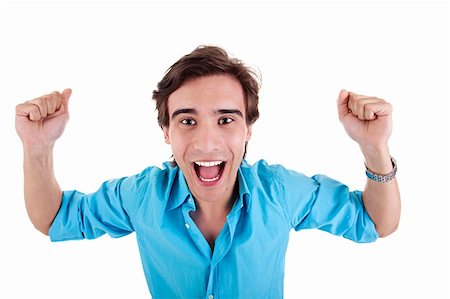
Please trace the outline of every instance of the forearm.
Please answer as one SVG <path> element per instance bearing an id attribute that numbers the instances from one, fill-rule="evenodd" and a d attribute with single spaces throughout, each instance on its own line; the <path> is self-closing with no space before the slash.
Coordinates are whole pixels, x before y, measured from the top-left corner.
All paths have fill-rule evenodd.
<path id="1" fill-rule="evenodd" d="M 36 229 L 47 235 L 50 227 L 60 207 L 62 193 L 54 174 L 53 165 L 53 146 L 44 146 L 40 147 L 31 147 L 33 148 L 24 147 L 24 192 L 26 207 L 30 219 Z"/>
<path id="2" fill-rule="evenodd" d="M 382 183 L 374 181 L 368 178 L 363 195 L 363 199 L 365 207 L 371 218 L 374 222 L 378 233 L 380 237 L 384 237 L 390 234 L 396 230 L 399 223 L 401 206 L 399 189 L 396 178 L 386 183 Z M 364 154 L 367 167 L 373 172 L 379 174 L 386 174 L 392 171 L 393 167 L 387 146 L 376 149 L 363 149 Z"/>

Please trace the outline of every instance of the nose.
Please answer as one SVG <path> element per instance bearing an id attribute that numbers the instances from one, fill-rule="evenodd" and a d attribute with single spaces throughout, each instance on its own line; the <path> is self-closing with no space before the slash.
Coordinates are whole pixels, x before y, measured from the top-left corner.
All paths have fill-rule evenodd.
<path id="1" fill-rule="evenodd" d="M 212 153 L 220 149 L 221 139 L 220 133 L 218 129 L 215 125 L 209 124 L 205 124 L 197 127 L 194 139 L 194 147 L 197 151 L 208 154 L 208 153 Z"/>

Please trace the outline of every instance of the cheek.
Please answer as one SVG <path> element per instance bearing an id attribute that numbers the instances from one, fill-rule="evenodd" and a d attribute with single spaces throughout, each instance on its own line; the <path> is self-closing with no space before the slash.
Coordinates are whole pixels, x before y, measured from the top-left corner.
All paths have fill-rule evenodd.
<path id="1" fill-rule="evenodd" d="M 244 152 L 245 143 L 247 139 L 246 137 L 247 137 L 246 133 L 241 133 L 237 134 L 232 134 L 231 136 L 227 136 L 227 138 L 226 138 L 228 146 L 235 152 Z"/>
<path id="2" fill-rule="evenodd" d="M 185 151 L 186 145 L 185 136 L 182 134 L 177 133 L 179 132 L 171 132 L 170 138 L 172 151 L 173 155 L 177 157 L 182 156 L 184 151 Z"/>

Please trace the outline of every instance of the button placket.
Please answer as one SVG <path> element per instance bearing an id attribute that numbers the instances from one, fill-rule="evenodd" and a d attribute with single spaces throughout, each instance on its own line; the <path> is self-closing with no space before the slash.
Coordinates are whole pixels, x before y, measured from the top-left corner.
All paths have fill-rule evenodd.
<path id="1" fill-rule="evenodd" d="M 206 240 L 192 219 L 189 213 L 196 210 L 195 203 L 191 196 L 182 206 L 182 213 L 184 220 L 184 225 L 187 232 L 191 239 L 202 253 L 206 257 L 210 260 L 212 256 L 212 252 L 210 247 Z"/>
<path id="2" fill-rule="evenodd" d="M 214 272 L 215 274 L 216 270 L 214 266 L 211 266 L 210 268 L 209 275 L 206 292 L 207 296 L 206 298 L 210 298 L 210 296 L 213 296 L 214 298 L 214 291 L 215 283 L 216 283 L 214 278 L 215 278 Z"/>

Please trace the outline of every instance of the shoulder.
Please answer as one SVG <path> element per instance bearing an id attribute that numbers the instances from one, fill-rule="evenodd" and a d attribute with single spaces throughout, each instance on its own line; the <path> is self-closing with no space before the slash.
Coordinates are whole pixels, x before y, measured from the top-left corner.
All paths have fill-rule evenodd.
<path id="1" fill-rule="evenodd" d="M 121 183 L 121 188 L 130 190 L 139 191 L 144 191 L 149 188 L 154 188 L 160 186 L 168 186 L 172 182 L 178 171 L 178 167 L 172 167 L 168 162 L 164 163 L 162 168 L 155 166 L 151 166 L 147 167 L 139 173 L 120 179 Z"/>
<path id="2" fill-rule="evenodd" d="M 298 182 L 300 180 L 310 181 L 311 179 L 302 173 L 294 170 L 289 169 L 284 166 L 280 164 L 269 164 L 264 160 L 260 160 L 251 165 L 248 162 L 244 161 L 242 165 L 242 170 L 244 174 L 255 177 L 261 180 L 277 181 L 281 183 L 285 183 L 287 179 L 288 180 L 294 179 Z"/>
<path id="3" fill-rule="evenodd" d="M 285 166 L 278 164 L 269 164 L 264 160 L 260 160 L 252 165 L 248 164 L 247 162 L 243 163 L 242 170 L 246 181 L 250 181 L 252 185 L 270 191 L 278 196 L 299 197 L 309 198 L 318 188 L 320 184 L 315 177 L 309 177 L 302 173 L 285 167 Z"/>

